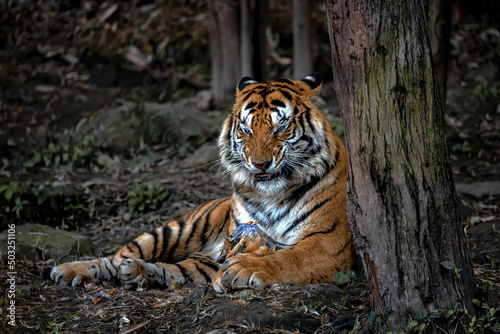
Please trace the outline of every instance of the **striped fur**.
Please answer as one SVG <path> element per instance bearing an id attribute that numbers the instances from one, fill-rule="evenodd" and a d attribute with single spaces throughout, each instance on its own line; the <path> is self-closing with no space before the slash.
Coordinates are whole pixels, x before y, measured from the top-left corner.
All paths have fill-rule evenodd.
<path id="1" fill-rule="evenodd" d="M 329 282 L 339 270 L 350 270 L 354 257 L 354 246 L 347 222 L 346 207 L 347 156 L 343 144 L 331 128 L 324 115 L 309 101 L 312 96 L 319 94 L 322 82 L 321 76 L 315 73 L 299 81 L 285 79 L 269 82 L 257 82 L 250 78 L 243 78 L 238 85 L 233 113 L 226 119 L 219 140 L 220 153 L 222 165 L 231 176 L 234 190 L 232 197 L 208 202 L 179 219 L 140 236 L 112 256 L 84 262 L 72 262 L 56 266 L 49 272 L 50 278 L 63 285 L 74 285 L 118 278 L 127 286 L 146 285 L 168 286 L 172 283 L 212 283 L 216 291 L 221 292 L 243 286 L 262 288 L 274 284 L 301 284 Z M 229 239 L 236 233 L 241 240 Z M 251 224 L 248 228 L 237 228 L 243 224 Z"/>

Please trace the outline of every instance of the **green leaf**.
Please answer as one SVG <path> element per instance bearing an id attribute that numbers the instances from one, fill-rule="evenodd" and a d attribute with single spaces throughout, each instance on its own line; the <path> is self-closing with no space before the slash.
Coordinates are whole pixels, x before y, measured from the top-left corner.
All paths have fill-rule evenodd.
<path id="1" fill-rule="evenodd" d="M 373 312 L 370 312 L 369 318 L 369 322 L 372 326 L 375 322 L 377 317 L 378 316 L 376 312 L 372 311 Z"/>
<path id="2" fill-rule="evenodd" d="M 382 310 L 383 315 L 384 314 L 387 314 L 392 311 L 392 307 L 390 306 L 384 306 Z"/>
<path id="3" fill-rule="evenodd" d="M 14 192 L 12 188 L 8 188 L 5 192 L 5 198 L 9 201 L 11 199 Z"/>
<path id="4" fill-rule="evenodd" d="M 443 267 L 447 269 L 452 270 L 457 267 L 456 266 L 455 263 L 450 261 L 444 261 L 440 263 Z"/>
<path id="5" fill-rule="evenodd" d="M 344 272 L 345 271 L 340 271 L 333 277 L 333 281 L 338 284 L 345 284 L 349 282 L 350 280 L 350 279 L 349 275 Z"/>
<path id="6" fill-rule="evenodd" d="M 420 311 L 413 317 L 416 317 L 414 318 L 418 320 L 422 320 L 426 318 L 427 318 L 428 314 L 428 311 L 425 309 L 424 309 Z"/>
<path id="7" fill-rule="evenodd" d="M 46 167 L 49 167 L 51 163 L 51 157 L 47 155 L 44 155 L 43 158 L 44 162 Z"/>
<path id="8" fill-rule="evenodd" d="M 430 317 L 430 318 L 435 319 L 439 318 L 441 317 L 441 313 L 440 310 L 433 310 L 432 312 L 431 310 Z"/>
<path id="9" fill-rule="evenodd" d="M 409 328 L 411 329 L 417 326 L 418 326 L 418 322 L 415 320 L 411 320 L 409 323 Z"/>

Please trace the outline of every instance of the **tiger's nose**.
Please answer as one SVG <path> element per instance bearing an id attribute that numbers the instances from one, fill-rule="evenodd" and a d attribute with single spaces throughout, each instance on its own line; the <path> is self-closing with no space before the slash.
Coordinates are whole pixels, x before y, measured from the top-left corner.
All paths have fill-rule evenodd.
<path id="1" fill-rule="evenodd" d="M 263 161 L 252 161 L 252 164 L 257 168 L 262 170 L 266 170 L 272 164 L 272 160 L 267 160 Z"/>

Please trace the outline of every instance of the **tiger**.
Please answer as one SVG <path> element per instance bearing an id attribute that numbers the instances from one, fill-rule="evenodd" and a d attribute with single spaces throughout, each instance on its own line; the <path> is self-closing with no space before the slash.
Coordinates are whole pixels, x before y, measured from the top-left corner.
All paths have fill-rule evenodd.
<path id="1" fill-rule="evenodd" d="M 236 88 L 234 108 L 224 122 L 218 141 L 221 167 L 232 179 L 232 196 L 207 202 L 175 220 L 141 235 L 119 250 L 116 254 L 91 260 L 64 263 L 44 270 L 42 276 L 59 284 L 75 286 L 118 279 L 126 287 L 149 286 L 172 287 L 190 282 L 196 284 L 211 284 L 216 292 L 221 293 L 247 287 L 262 289 L 274 285 L 301 285 L 330 282 L 337 273 L 351 270 L 355 257 L 355 248 L 349 228 L 346 210 L 348 159 L 346 149 L 322 112 L 311 101 L 312 97 L 319 95 L 323 81 L 321 74 L 313 73 L 300 80 L 284 79 L 272 81 L 257 81 L 250 77 L 242 78 Z"/>

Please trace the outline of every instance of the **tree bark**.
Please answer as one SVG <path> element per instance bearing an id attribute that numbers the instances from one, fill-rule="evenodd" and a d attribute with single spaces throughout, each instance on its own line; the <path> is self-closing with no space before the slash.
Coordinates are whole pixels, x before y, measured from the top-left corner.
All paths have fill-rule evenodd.
<path id="1" fill-rule="evenodd" d="M 266 47 L 267 46 L 266 39 L 267 15 L 267 11 L 268 1 L 264 0 L 255 0 L 255 6 L 253 18 L 254 25 L 253 40 L 254 54 L 253 65 L 254 77 L 257 81 L 261 81 L 269 79 L 268 74 L 266 60 L 266 56 L 267 52 Z"/>
<path id="2" fill-rule="evenodd" d="M 295 80 L 299 80 L 313 72 L 310 35 L 310 17 L 309 0 L 293 0 L 293 76 Z"/>
<path id="3" fill-rule="evenodd" d="M 496 24 L 498 29 L 500 29 L 500 2 L 497 0 L 483 0 L 485 6 L 491 18 Z"/>
<path id="4" fill-rule="evenodd" d="M 443 108 L 446 104 L 447 79 L 448 73 L 449 43 L 451 32 L 451 0 L 427 0 L 428 4 L 428 16 L 429 34 L 431 49 L 433 54 L 436 71 L 438 85 Z"/>
<path id="5" fill-rule="evenodd" d="M 250 0 L 241 0 L 240 7 L 241 28 L 240 30 L 241 52 L 241 75 L 242 77 L 246 76 L 253 77 L 253 68 L 252 63 L 253 59 L 252 36 L 251 17 Z"/>
<path id="6" fill-rule="evenodd" d="M 240 78 L 240 57 L 239 30 L 237 17 L 238 11 L 236 4 L 233 0 L 207 0 L 209 24 L 210 52 L 212 67 L 212 76 L 214 91 L 215 103 L 222 103 L 230 101 L 234 99 L 234 87 Z"/>
<path id="7" fill-rule="evenodd" d="M 444 129 L 442 110 L 434 70 L 424 9 L 421 0 L 394 1 L 326 0 L 327 16 L 330 38 L 335 89 L 339 97 L 349 157 L 348 212 L 350 223 L 358 254 L 362 261 L 371 292 L 372 306 L 378 310 L 391 308 L 395 315 L 387 322 L 390 331 L 408 325 L 408 313 L 441 309 L 443 313 L 461 304 L 472 316 L 474 312 L 472 301 L 476 288 L 470 257 L 460 220 Z M 457 271 L 445 269 L 451 265 L 458 267 Z"/>

